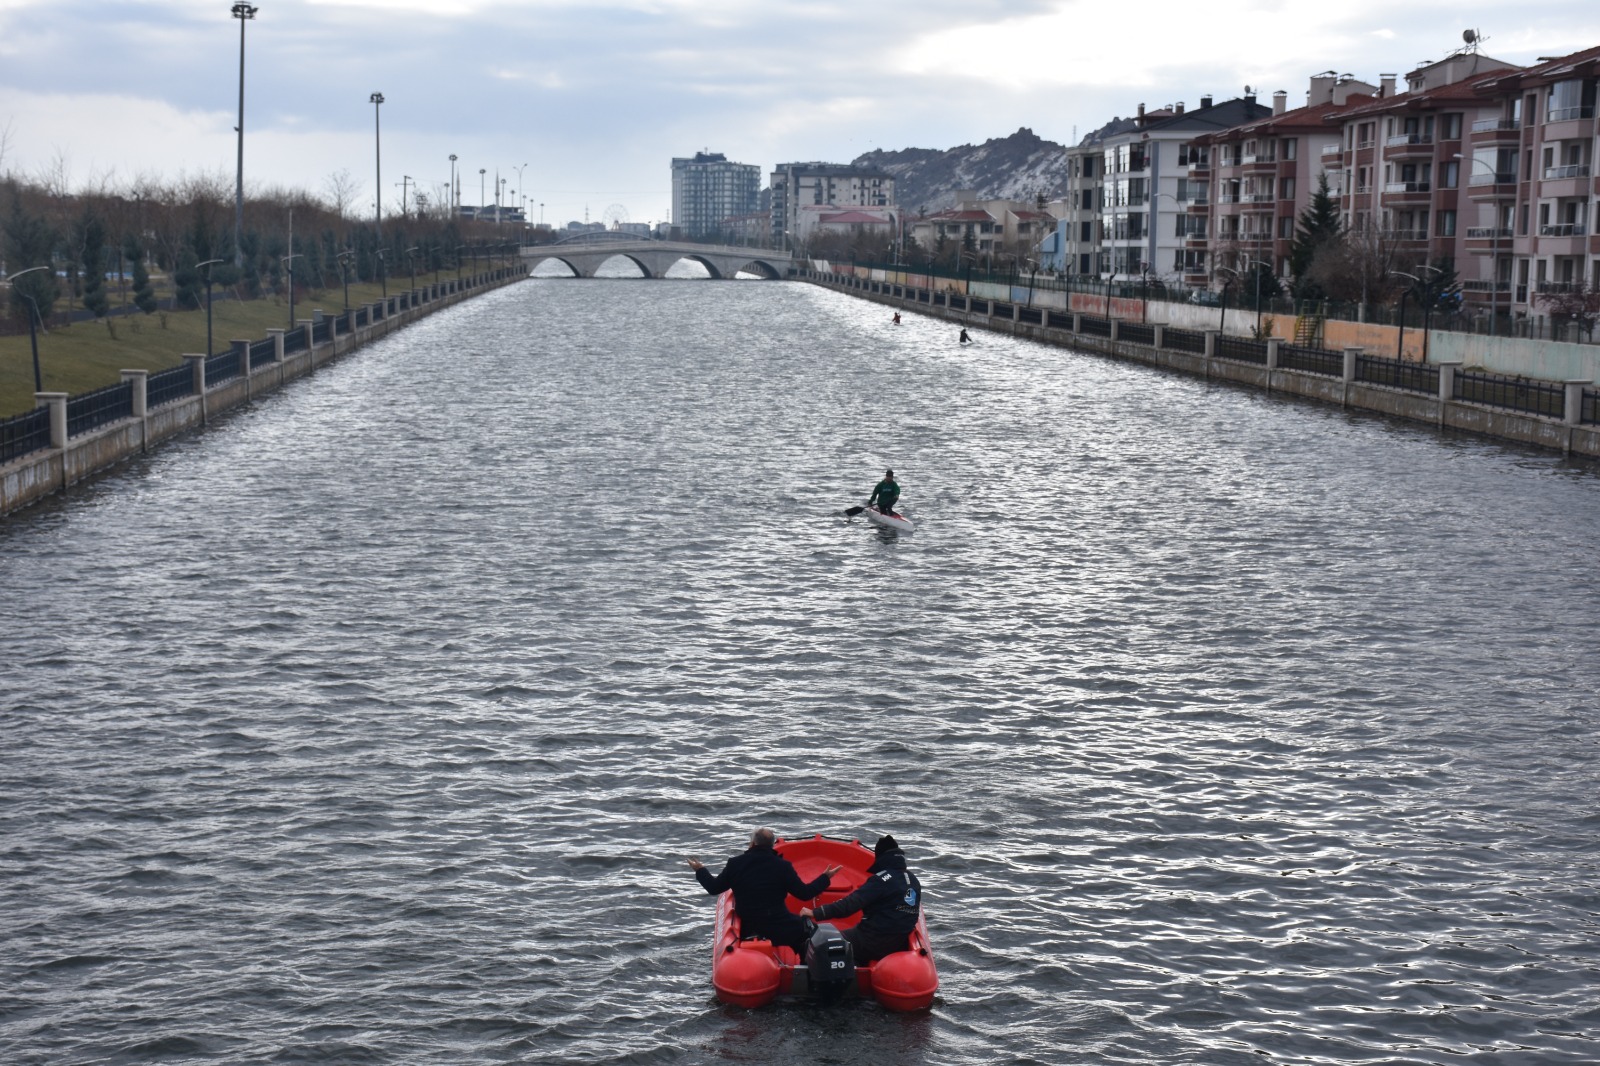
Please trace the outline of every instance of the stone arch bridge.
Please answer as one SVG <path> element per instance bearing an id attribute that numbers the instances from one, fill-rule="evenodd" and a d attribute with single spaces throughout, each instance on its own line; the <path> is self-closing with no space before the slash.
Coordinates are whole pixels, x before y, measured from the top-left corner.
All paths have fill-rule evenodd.
<path id="1" fill-rule="evenodd" d="M 614 257 L 621 256 L 633 262 L 647 278 L 661 278 L 677 261 L 688 260 L 699 263 L 707 269 L 713 279 L 728 279 L 743 270 L 772 280 L 789 277 L 795 270 L 794 257 L 782 251 L 643 239 L 628 234 L 588 234 L 547 245 L 523 246 L 520 253 L 530 272 L 546 260 L 557 260 L 569 267 L 579 277 L 592 278 L 601 265 Z"/>

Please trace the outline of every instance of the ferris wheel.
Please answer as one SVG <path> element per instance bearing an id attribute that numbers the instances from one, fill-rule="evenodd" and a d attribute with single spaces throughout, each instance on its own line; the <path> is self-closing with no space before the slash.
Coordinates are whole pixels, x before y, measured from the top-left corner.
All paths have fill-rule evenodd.
<path id="1" fill-rule="evenodd" d="M 620 229 L 621 225 L 629 221 L 629 215 L 625 206 L 614 202 L 606 208 L 601 220 L 608 231 L 614 231 Z"/>

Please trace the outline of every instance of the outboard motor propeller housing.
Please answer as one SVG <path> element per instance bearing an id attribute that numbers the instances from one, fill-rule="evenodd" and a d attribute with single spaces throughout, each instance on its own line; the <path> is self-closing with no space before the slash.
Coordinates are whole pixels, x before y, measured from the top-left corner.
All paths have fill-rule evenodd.
<path id="1" fill-rule="evenodd" d="M 805 956 L 810 988 L 815 995 L 828 1000 L 836 999 L 857 979 L 852 946 L 834 925 L 819 922 L 806 946 Z"/>

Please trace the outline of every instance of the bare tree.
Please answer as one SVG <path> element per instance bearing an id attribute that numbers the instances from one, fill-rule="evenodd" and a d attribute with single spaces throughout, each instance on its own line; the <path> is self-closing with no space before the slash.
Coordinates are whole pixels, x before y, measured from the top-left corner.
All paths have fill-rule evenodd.
<path id="1" fill-rule="evenodd" d="M 362 182 L 355 178 L 346 167 L 331 173 L 324 180 L 323 187 L 325 200 L 339 218 L 344 219 L 349 217 L 350 208 L 359 202 L 363 187 Z"/>

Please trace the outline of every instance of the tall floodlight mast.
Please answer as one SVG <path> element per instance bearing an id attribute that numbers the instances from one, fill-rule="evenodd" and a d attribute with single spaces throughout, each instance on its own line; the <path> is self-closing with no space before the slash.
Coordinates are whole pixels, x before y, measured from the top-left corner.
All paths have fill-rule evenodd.
<path id="1" fill-rule="evenodd" d="M 243 265 L 242 238 L 242 189 L 245 51 L 245 23 L 256 16 L 258 8 L 248 3 L 240 2 L 232 6 L 232 16 L 240 20 L 240 50 L 237 140 L 235 246 L 235 265 L 241 269 Z"/>

